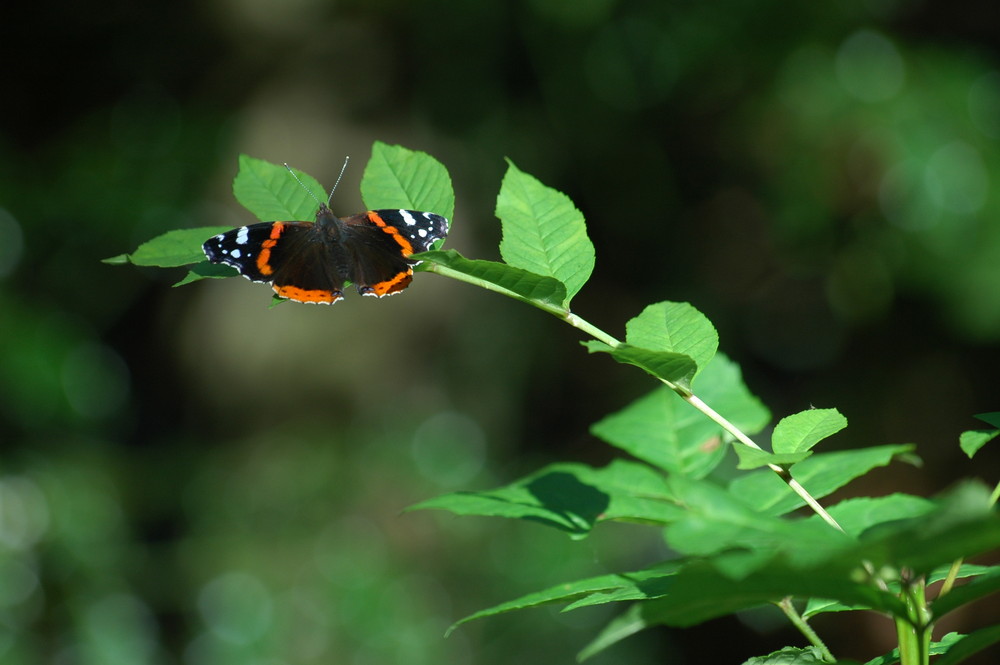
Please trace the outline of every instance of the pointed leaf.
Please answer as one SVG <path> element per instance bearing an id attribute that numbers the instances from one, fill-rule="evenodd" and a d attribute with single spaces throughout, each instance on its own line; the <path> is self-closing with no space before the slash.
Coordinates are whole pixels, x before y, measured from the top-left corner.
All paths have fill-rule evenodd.
<path id="1" fill-rule="evenodd" d="M 961 433 L 959 441 L 961 449 L 971 458 L 986 444 L 995 439 L 1000 433 L 1000 429 L 995 430 L 972 430 Z"/>
<path id="2" fill-rule="evenodd" d="M 432 251 L 414 255 L 413 258 L 429 263 L 437 264 L 498 287 L 508 295 L 519 300 L 531 303 L 538 303 L 560 309 L 565 299 L 566 290 L 562 283 L 553 278 L 539 275 L 502 263 L 483 260 L 473 260 L 467 259 L 453 249 L 443 251 Z M 430 265 L 424 269 L 435 271 Z"/>
<path id="3" fill-rule="evenodd" d="M 373 145 L 371 157 L 365 169 L 361 185 L 362 198 L 369 209 L 392 208 L 433 212 L 449 219 L 453 218 L 455 197 L 448 171 L 440 162 L 426 153 L 376 141 Z"/>
<path id="4" fill-rule="evenodd" d="M 783 453 L 773 453 L 737 444 L 734 449 L 739 459 L 738 469 L 749 470 L 760 468 L 771 464 L 784 467 L 800 462 L 812 454 L 812 451 L 807 451 Z"/>
<path id="5" fill-rule="evenodd" d="M 800 648 L 796 647 L 787 647 L 763 656 L 753 657 L 745 661 L 742 665 L 831 665 L 825 659 L 821 650 L 817 647 Z"/>
<path id="6" fill-rule="evenodd" d="M 915 447 L 911 444 L 882 446 L 829 453 L 818 453 L 791 468 L 791 474 L 817 499 L 822 498 L 856 478 L 879 466 L 885 466 L 898 457 L 906 458 Z M 781 515 L 805 505 L 802 499 L 770 470 L 761 470 L 739 476 L 729 486 L 732 493 L 756 509 L 771 515 Z"/>
<path id="7" fill-rule="evenodd" d="M 221 264 L 215 264 L 205 261 L 203 261 L 190 269 L 185 277 L 171 286 L 178 287 L 207 278 L 218 279 L 232 277 L 239 274 L 235 269 L 227 265 Z"/>
<path id="8" fill-rule="evenodd" d="M 591 353 L 602 352 L 610 353 L 617 362 L 637 366 L 655 377 L 686 388 L 695 374 L 697 367 L 694 361 L 688 356 L 676 353 L 650 350 L 632 346 L 624 343 L 614 347 L 595 341 L 587 341 L 582 343 Z"/>
<path id="9" fill-rule="evenodd" d="M 839 431 L 847 426 L 847 420 L 835 409 L 810 409 L 784 418 L 776 425 L 772 438 L 772 448 L 775 453 L 795 453 L 808 450 L 821 440 Z"/>
<path id="10" fill-rule="evenodd" d="M 1000 412 L 990 412 L 988 413 L 977 414 L 975 417 L 980 420 L 996 428 L 1000 428 Z"/>
<path id="11" fill-rule="evenodd" d="M 698 478 L 704 477 L 720 463 L 726 452 L 726 446 L 722 444 L 722 428 L 699 411 L 693 409 L 671 390 L 662 385 L 616 413 L 611 414 L 591 427 L 593 434 L 641 459 L 662 469 Z M 699 394 L 721 414 L 746 433 L 754 434 L 765 426 L 770 416 L 767 410 L 746 388 L 741 379 L 739 367 L 720 353 L 699 376 Z"/>
<path id="12" fill-rule="evenodd" d="M 520 171 L 510 160 L 497 200 L 496 213 L 502 224 L 503 239 L 500 245 L 501 256 L 506 263 L 533 273 L 552 277 L 562 282 L 566 288 L 565 306 L 590 278 L 595 262 L 594 248 L 587 234 L 584 217 L 565 194 L 544 185 L 532 176 Z"/>
<path id="13" fill-rule="evenodd" d="M 933 665 L 957 665 L 966 661 L 971 656 L 983 650 L 1000 642 L 1000 625 L 991 625 L 974 631 L 966 635 L 960 635 L 956 633 L 950 633 L 944 636 L 940 642 L 933 644 L 931 650 L 931 654 L 943 654 Z"/>
<path id="14" fill-rule="evenodd" d="M 230 230 L 231 227 L 213 227 L 171 230 L 142 244 L 133 253 L 105 259 L 106 263 L 119 264 L 124 260 L 138 266 L 176 267 L 205 261 L 205 255 L 201 247 L 203 242 L 211 236 Z"/>
<path id="15" fill-rule="evenodd" d="M 655 351 L 665 351 L 689 356 L 696 364 L 699 371 L 708 364 L 718 349 L 718 335 L 714 327 L 704 315 L 688 303 L 667 301 L 648 306 L 641 313 L 626 324 L 626 342 L 630 345 Z"/>
<path id="16" fill-rule="evenodd" d="M 807 520 L 778 519 L 756 511 L 732 495 L 724 488 L 707 480 L 696 480 L 673 474 L 669 479 L 668 484 L 673 494 L 686 509 L 685 515 L 667 526 L 665 532 L 667 542 L 672 549 L 689 556 L 705 556 L 739 548 L 765 555 L 756 561 L 745 559 L 742 571 L 730 573 L 742 577 L 753 571 L 757 564 L 768 565 L 776 552 L 781 552 L 787 565 L 798 568 L 820 564 L 853 546 L 853 539 L 823 523 Z"/>
<path id="17" fill-rule="evenodd" d="M 297 182 L 283 165 L 278 165 L 240 154 L 238 172 L 233 183 L 233 193 L 237 200 L 261 221 L 313 221 L 318 208 L 317 201 L 325 201 L 327 195 L 316 179 L 293 167 L 293 171 L 302 183 Z"/>
<path id="18" fill-rule="evenodd" d="M 683 514 L 670 495 L 663 477 L 644 465 L 617 459 L 606 467 L 599 469 L 580 464 L 554 464 L 507 486 L 488 491 L 450 493 L 421 502 L 409 509 L 444 509 L 457 514 L 504 517 L 534 521 L 565 531 L 575 537 L 585 537 L 597 522 L 611 520 L 636 521 L 657 524 L 665 524 Z"/>

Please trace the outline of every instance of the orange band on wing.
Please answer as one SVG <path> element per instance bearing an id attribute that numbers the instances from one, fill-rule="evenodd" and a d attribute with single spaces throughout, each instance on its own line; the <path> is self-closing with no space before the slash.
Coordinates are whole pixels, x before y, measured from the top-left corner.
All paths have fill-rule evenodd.
<path id="1" fill-rule="evenodd" d="M 304 289 L 289 285 L 278 286 L 276 285 L 272 287 L 278 296 L 299 302 L 306 303 L 319 303 L 332 304 L 343 298 L 342 293 L 328 290 L 316 289 Z"/>
<path id="2" fill-rule="evenodd" d="M 395 241 L 400 245 L 404 256 L 408 256 L 413 253 L 413 246 L 405 236 L 400 233 L 396 227 L 389 225 L 374 211 L 368 211 L 368 219 L 381 228 L 381 230 L 392 236 Z"/>
<path id="3" fill-rule="evenodd" d="M 260 252 L 256 260 L 257 268 L 262 275 L 269 275 L 273 273 L 273 268 L 270 264 L 271 249 L 276 245 L 278 240 L 284 231 L 285 225 L 280 222 L 275 222 L 272 226 L 269 238 L 262 243 Z"/>
<path id="4" fill-rule="evenodd" d="M 380 297 L 396 293 L 405 289 L 412 279 L 412 270 L 406 270 L 398 273 L 388 280 L 370 285 L 375 294 Z"/>

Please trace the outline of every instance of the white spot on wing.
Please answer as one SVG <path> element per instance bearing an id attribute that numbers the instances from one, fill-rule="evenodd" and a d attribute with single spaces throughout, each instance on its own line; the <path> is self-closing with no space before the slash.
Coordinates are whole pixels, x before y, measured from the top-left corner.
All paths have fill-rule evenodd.
<path id="1" fill-rule="evenodd" d="M 242 255 L 241 251 L 238 249 L 233 249 L 231 253 L 232 258 L 237 259 L 239 259 Z"/>
<path id="2" fill-rule="evenodd" d="M 237 234 L 236 239 L 236 243 L 240 245 L 244 245 L 248 243 L 249 228 L 246 226 L 240 228 Z"/>
<path id="3" fill-rule="evenodd" d="M 407 226 L 412 226 L 416 224 L 416 221 L 409 211 L 405 210 L 399 210 L 399 212 L 404 221 Z"/>

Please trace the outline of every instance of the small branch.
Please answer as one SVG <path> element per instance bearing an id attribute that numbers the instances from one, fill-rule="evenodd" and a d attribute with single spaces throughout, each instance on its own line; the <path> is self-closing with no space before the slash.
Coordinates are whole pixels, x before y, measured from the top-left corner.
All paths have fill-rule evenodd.
<path id="1" fill-rule="evenodd" d="M 806 638 L 813 646 L 819 649 L 821 658 L 825 661 L 832 663 L 837 661 L 815 631 L 809 625 L 806 619 L 803 618 L 794 607 L 791 597 L 786 597 L 776 604 L 788 618 L 791 622 Z"/>

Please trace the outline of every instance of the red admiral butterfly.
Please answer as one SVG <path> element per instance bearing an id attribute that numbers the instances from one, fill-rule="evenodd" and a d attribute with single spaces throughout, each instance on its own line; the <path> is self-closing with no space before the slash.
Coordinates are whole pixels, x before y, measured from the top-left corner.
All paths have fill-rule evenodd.
<path id="1" fill-rule="evenodd" d="M 371 211 L 342 219 L 335 216 L 326 204 L 320 203 L 315 222 L 295 221 L 275 221 L 244 226 L 210 238 L 203 245 L 203 250 L 210 262 L 230 265 L 251 281 L 271 284 L 274 291 L 279 297 L 303 303 L 331 304 L 342 299 L 345 282 L 352 282 L 360 295 L 381 297 L 401 292 L 412 280 L 412 266 L 419 262 L 408 259 L 411 254 L 428 250 L 434 241 L 445 238 L 448 232 L 448 220 L 434 213 L 392 209 Z"/>

